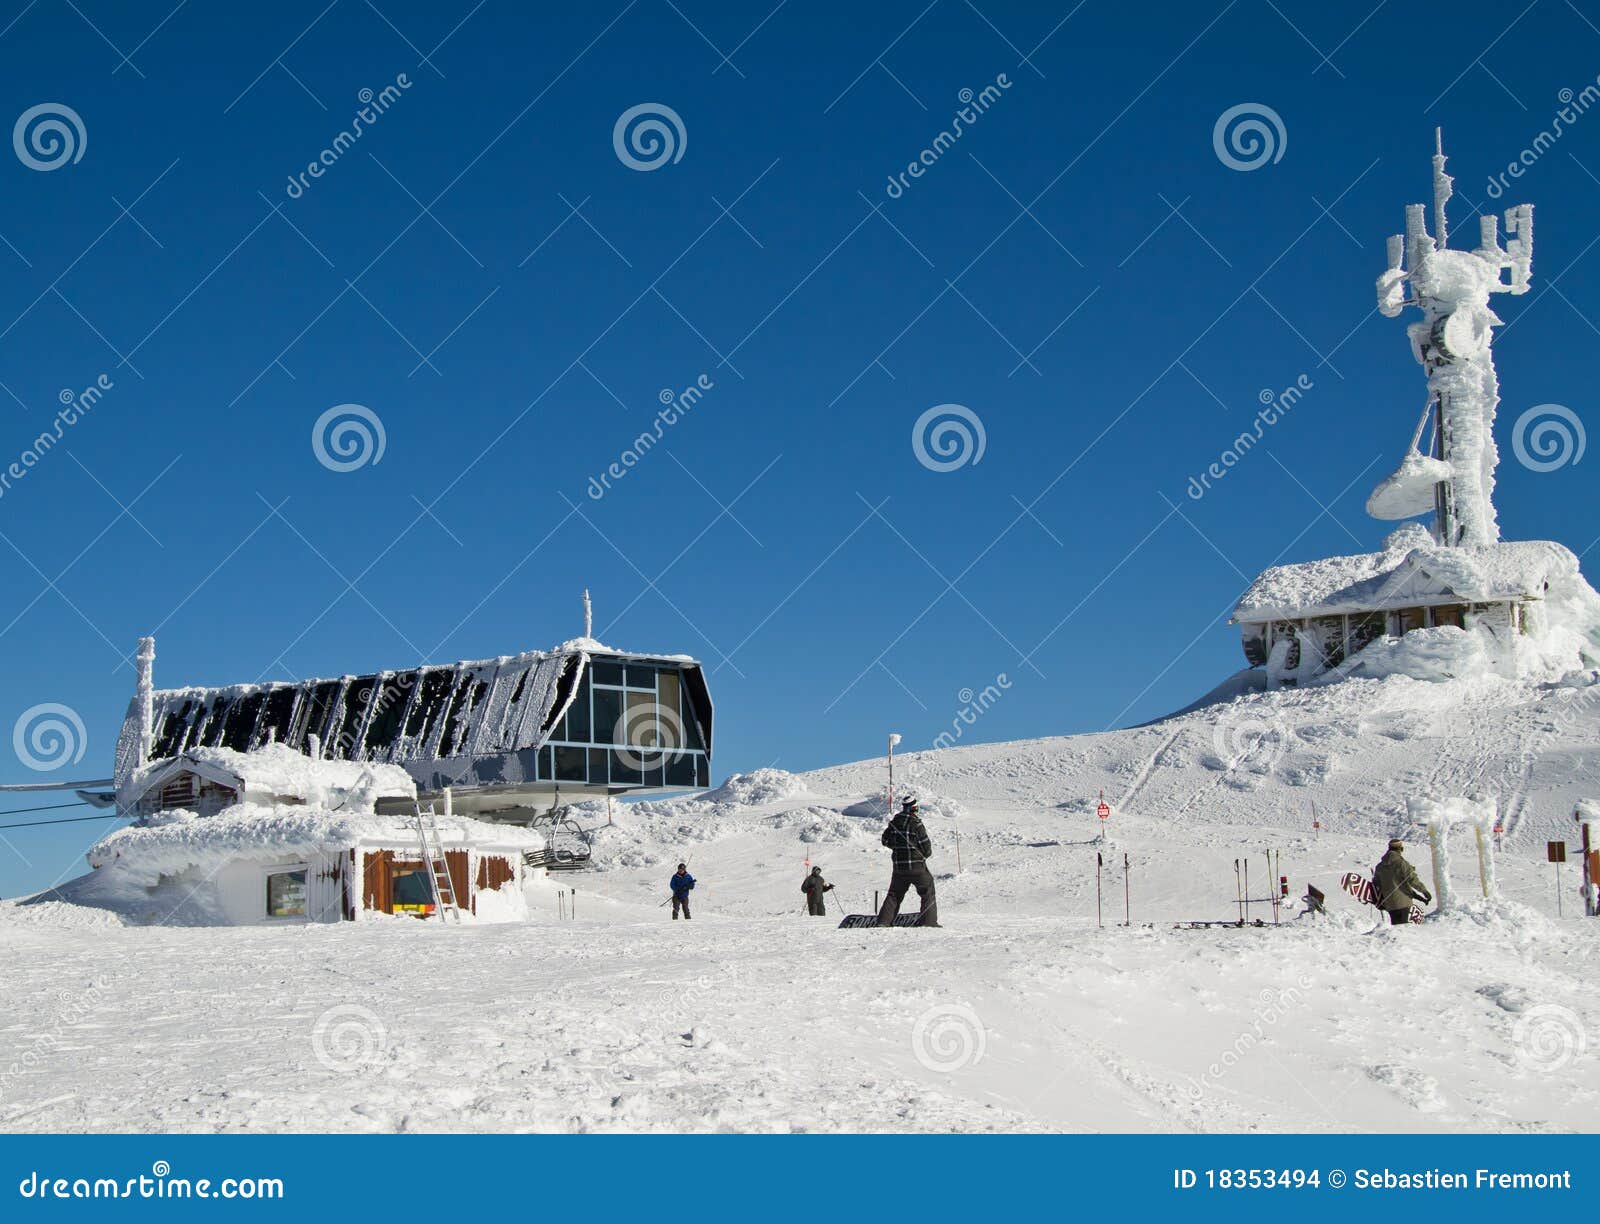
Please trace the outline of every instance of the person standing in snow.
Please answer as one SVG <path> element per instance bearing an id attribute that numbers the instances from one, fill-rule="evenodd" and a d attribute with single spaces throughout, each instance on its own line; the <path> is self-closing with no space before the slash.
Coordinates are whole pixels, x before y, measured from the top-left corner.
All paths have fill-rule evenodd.
<path id="1" fill-rule="evenodd" d="M 919 926 L 939 927 L 934 880 L 926 862 L 932 851 L 931 840 L 918 814 L 916 799 L 908 797 L 882 834 L 881 843 L 891 850 L 893 866 L 890 885 L 878 918 L 878 926 L 894 926 L 903 899 L 910 888 L 915 887 L 920 902 Z"/>
<path id="2" fill-rule="evenodd" d="M 689 892 L 695 888 L 696 880 L 688 873 L 686 863 L 679 863 L 675 874 L 670 878 L 669 885 L 671 890 L 672 912 L 672 919 L 677 921 L 681 909 L 683 918 L 687 920 L 691 918 L 689 902 Z"/>
<path id="3" fill-rule="evenodd" d="M 1403 855 L 1404 844 L 1400 839 L 1393 839 L 1388 844 L 1387 852 L 1374 869 L 1373 886 L 1378 906 L 1388 913 L 1391 925 L 1407 924 L 1410 920 L 1410 912 L 1413 899 L 1427 905 L 1432 901 L 1431 893 L 1423 886 L 1415 869 Z"/>
<path id="4" fill-rule="evenodd" d="M 801 891 L 807 897 L 808 916 L 825 916 L 826 912 L 823 893 L 833 890 L 834 885 L 826 883 L 822 875 L 820 866 L 815 866 L 805 878 L 801 886 Z"/>

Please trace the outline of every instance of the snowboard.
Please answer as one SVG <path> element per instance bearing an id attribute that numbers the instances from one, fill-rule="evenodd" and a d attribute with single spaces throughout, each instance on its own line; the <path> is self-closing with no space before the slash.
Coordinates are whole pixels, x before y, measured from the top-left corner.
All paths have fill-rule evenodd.
<path id="1" fill-rule="evenodd" d="M 1378 899 L 1371 880 L 1354 872 L 1343 875 L 1340 886 L 1348 893 L 1360 901 L 1378 907 Z M 1417 924 L 1423 920 L 1424 912 L 1419 905 L 1413 904 L 1410 909 L 1410 921 Z"/>
<path id="2" fill-rule="evenodd" d="M 852 914 L 844 917 L 839 925 L 839 929 L 851 929 L 873 927 L 877 927 L 879 923 L 877 915 L 871 914 Z M 897 915 L 893 925 L 897 927 L 916 927 L 919 922 L 919 915 L 915 913 Z"/>

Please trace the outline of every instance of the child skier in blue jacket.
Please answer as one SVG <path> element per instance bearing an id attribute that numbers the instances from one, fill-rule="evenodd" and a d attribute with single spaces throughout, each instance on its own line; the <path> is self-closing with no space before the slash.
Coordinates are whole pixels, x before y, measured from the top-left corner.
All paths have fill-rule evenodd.
<path id="1" fill-rule="evenodd" d="M 690 919 L 689 893 L 695 886 L 696 880 L 688 873 L 686 864 L 679 863 L 675 874 L 670 879 L 669 884 L 672 896 L 672 917 L 675 921 L 679 916 L 680 908 L 685 921 Z"/>

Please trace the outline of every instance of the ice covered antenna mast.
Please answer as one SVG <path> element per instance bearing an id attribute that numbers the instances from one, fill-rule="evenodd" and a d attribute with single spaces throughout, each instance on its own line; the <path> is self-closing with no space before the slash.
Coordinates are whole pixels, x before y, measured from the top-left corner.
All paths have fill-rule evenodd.
<path id="1" fill-rule="evenodd" d="M 584 626 L 584 639 L 592 639 L 593 633 L 593 627 L 592 604 L 589 590 L 585 588 L 583 592 Z"/>
<path id="2" fill-rule="evenodd" d="M 1387 317 L 1397 317 L 1406 306 L 1417 306 L 1424 316 L 1408 326 L 1413 352 L 1428 377 L 1428 399 L 1401 467 L 1374 490 L 1366 506 L 1372 517 L 1393 521 L 1433 512 L 1435 540 L 1449 546 L 1483 546 L 1498 543 L 1499 531 L 1492 498 L 1498 454 L 1493 432 L 1499 390 L 1491 352 L 1493 327 L 1501 322 L 1489 307 L 1490 293 L 1525 293 L 1530 285 L 1532 254 L 1532 206 L 1524 203 L 1504 211 L 1507 243 L 1501 246 L 1496 216 L 1480 217 L 1480 245 L 1474 251 L 1449 250 L 1446 205 L 1452 194 L 1453 179 L 1446 173 L 1441 134 L 1436 129 L 1436 150 L 1433 156 L 1434 235 L 1428 233 L 1424 205 L 1407 206 L 1405 233 L 1388 239 L 1388 266 L 1377 282 L 1378 309 Z M 1431 425 L 1427 452 L 1418 448 Z"/>

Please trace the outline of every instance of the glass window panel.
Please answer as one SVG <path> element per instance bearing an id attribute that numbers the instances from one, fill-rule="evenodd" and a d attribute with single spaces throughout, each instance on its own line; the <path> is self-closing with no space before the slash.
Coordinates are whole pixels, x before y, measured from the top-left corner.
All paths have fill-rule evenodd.
<path id="1" fill-rule="evenodd" d="M 247 751 L 250 747 L 250 737 L 265 699 L 265 693 L 260 691 L 243 695 L 229 710 L 221 736 L 222 746 L 238 751 Z"/>
<path id="2" fill-rule="evenodd" d="M 306 916 L 306 871 L 302 870 L 274 873 L 267 876 L 267 916 L 276 918 Z"/>
<path id="3" fill-rule="evenodd" d="M 638 768 L 638 757 L 632 753 L 624 754 L 612 751 L 610 763 L 610 775 L 612 784 L 642 785 L 643 781 L 642 771 Z"/>
<path id="4" fill-rule="evenodd" d="M 708 758 L 703 755 L 696 755 L 695 759 L 696 771 L 696 777 L 695 786 L 704 788 L 709 786 L 709 767 Z"/>
<path id="5" fill-rule="evenodd" d="M 620 691 L 597 688 L 593 691 L 594 719 L 592 742 L 609 744 L 615 741 L 615 735 L 622 718 L 622 701 L 623 695 Z"/>
<path id="6" fill-rule="evenodd" d="M 554 748 L 554 775 L 556 780 L 572 782 L 585 782 L 587 778 L 587 750 L 580 747 L 559 746 Z"/>
<path id="7" fill-rule="evenodd" d="M 647 747 L 660 746 L 663 734 L 657 706 L 653 694 L 638 692 L 629 692 L 624 695 L 627 713 L 624 726 L 625 742 L 636 746 Z"/>
<path id="8" fill-rule="evenodd" d="M 588 752 L 589 762 L 589 783 L 595 785 L 606 785 L 608 780 L 608 762 L 609 754 L 606 750 L 590 748 Z"/>
<path id="9" fill-rule="evenodd" d="M 256 733 L 255 740 L 257 746 L 270 741 L 281 743 L 289 742 L 292 726 L 292 718 L 297 689 L 289 686 L 273 689 L 266 697 L 264 713 Z"/>
<path id="10" fill-rule="evenodd" d="M 451 669 L 441 668 L 426 672 L 423 677 L 421 691 L 407 721 L 406 734 L 412 737 L 419 736 L 431 719 L 436 714 L 448 691 L 454 674 Z"/>
<path id="11" fill-rule="evenodd" d="M 655 684 L 656 670 L 653 666 L 635 663 L 629 663 L 626 667 L 626 685 L 630 688 L 655 691 Z"/>
<path id="12" fill-rule="evenodd" d="M 691 787 L 696 786 L 695 757 L 687 753 L 677 753 L 669 756 L 666 763 L 666 785 L 673 786 Z"/>
<path id="13" fill-rule="evenodd" d="M 372 715 L 365 738 L 365 745 L 368 751 L 381 753 L 390 747 L 399 735 L 411 693 L 417 678 L 417 672 L 407 672 L 394 675 L 378 686 Z"/>
<path id="14" fill-rule="evenodd" d="M 367 676 L 353 679 L 345 691 L 343 717 L 334 743 L 326 746 L 328 756 L 333 759 L 355 760 L 360 758 L 359 730 L 376 688 L 376 677 Z"/>
<path id="15" fill-rule="evenodd" d="M 624 682 L 624 668 L 620 662 L 600 660 L 592 660 L 590 667 L 593 683 L 597 685 L 608 685 L 621 686 Z"/>
<path id="16" fill-rule="evenodd" d="M 586 673 L 576 694 L 567 716 L 567 739 L 574 742 L 585 743 L 593 742 L 590 702 L 591 687 Z"/>

